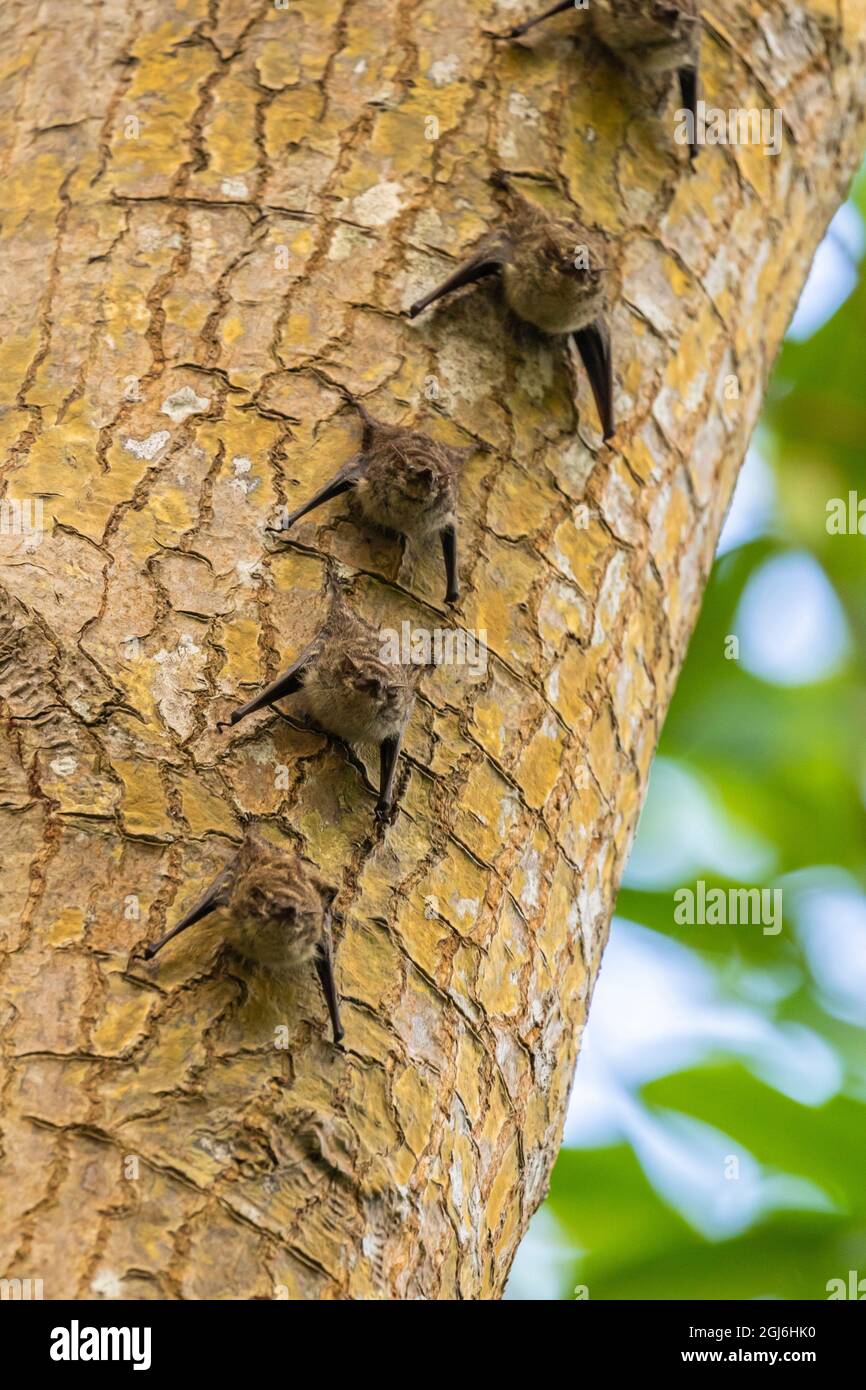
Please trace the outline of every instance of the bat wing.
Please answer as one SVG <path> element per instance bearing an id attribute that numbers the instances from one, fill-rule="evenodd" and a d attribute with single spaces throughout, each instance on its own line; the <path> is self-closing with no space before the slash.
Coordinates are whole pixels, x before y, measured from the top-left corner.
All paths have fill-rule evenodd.
<path id="1" fill-rule="evenodd" d="M 363 454 L 357 454 L 334 475 L 331 479 L 304 504 L 289 515 L 280 527 L 271 527 L 269 530 L 279 533 L 289 530 L 298 520 L 324 503 L 350 490 L 358 482 L 364 471 L 365 463 Z"/>
<path id="2" fill-rule="evenodd" d="M 613 401 L 612 366 L 609 333 L 603 319 L 597 319 L 594 323 L 574 332 L 573 336 L 587 374 L 596 404 L 602 427 L 603 438 L 606 442 L 615 432 Z"/>
<path id="3" fill-rule="evenodd" d="M 509 237 L 503 232 L 495 232 L 483 238 L 474 255 L 461 264 L 453 273 L 425 296 L 413 303 L 408 311 L 409 318 L 414 318 L 436 300 L 453 291 L 493 274 L 498 274 L 511 256 L 511 245 Z"/>
<path id="4" fill-rule="evenodd" d="M 575 0 L 559 0 L 553 6 L 500 34 L 491 34 L 492 38 L 511 39 L 519 37 L 539 23 L 569 9 L 575 8 Z"/>
<path id="5" fill-rule="evenodd" d="M 453 521 L 443 526 L 440 532 L 440 537 L 446 573 L 446 591 L 445 600 L 446 604 L 455 604 L 459 598 L 459 587 L 456 526 Z"/>
<path id="6" fill-rule="evenodd" d="M 320 633 L 313 640 L 290 667 L 249 701 L 232 712 L 228 720 L 219 722 L 218 728 L 230 727 L 250 713 L 274 704 L 277 700 L 297 692 L 300 689 L 305 671 L 318 654 L 321 646 Z"/>
<path id="7" fill-rule="evenodd" d="M 218 908 L 228 906 L 233 869 L 233 865 L 227 867 L 216 877 L 202 896 L 171 930 L 164 935 L 160 940 L 146 948 L 144 954 L 146 959 L 150 959 L 155 955 L 172 939 Z"/>
<path id="8" fill-rule="evenodd" d="M 393 809 L 393 789 L 402 739 L 402 733 L 394 735 L 390 735 L 383 739 L 380 745 L 380 788 L 379 797 L 375 810 L 376 818 L 380 820 L 389 818 Z"/>
<path id="9" fill-rule="evenodd" d="M 339 1011 L 339 998 L 334 974 L 329 923 L 322 939 L 316 948 L 315 963 L 317 972 L 330 1017 L 334 1044 L 338 1046 L 344 1034 Z"/>
<path id="10" fill-rule="evenodd" d="M 697 133 L 698 71 L 697 63 L 693 66 L 685 67 L 678 69 L 678 77 L 683 108 L 691 112 L 693 123 L 693 139 L 689 146 L 690 159 L 694 160 L 698 154 Z"/>

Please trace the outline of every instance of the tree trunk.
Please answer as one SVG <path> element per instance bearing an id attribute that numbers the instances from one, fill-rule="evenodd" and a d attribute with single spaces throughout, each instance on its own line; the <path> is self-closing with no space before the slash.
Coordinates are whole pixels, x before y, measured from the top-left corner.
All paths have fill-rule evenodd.
<path id="1" fill-rule="evenodd" d="M 122 0 L 92 6 L 9 0 L 3 12 L 3 108 L 7 121 L 2 218 L 3 585 L 4 1088 L 0 1263 L 8 1277 L 43 1278 L 45 1298 L 496 1298 L 556 1156 L 583 1023 L 658 735 L 773 359 L 823 230 L 843 196 L 863 143 L 865 4 L 722 3 L 706 11 L 702 95 L 717 107 L 784 107 L 784 144 L 777 158 L 754 146 L 703 148 L 694 171 L 672 137 L 674 105 L 574 38 L 575 17 L 564 14 L 517 44 L 494 45 L 482 32 L 530 14 L 534 0 L 268 0 Z M 335 557 L 360 612 L 381 623 L 487 630 L 487 675 L 445 665 L 423 680 L 401 767 L 397 821 L 378 830 L 371 814 L 377 769 L 291 718 L 272 713 L 220 734 L 215 721 L 299 652 L 320 621 L 325 556 Z M 603 228 L 619 261 L 622 289 L 612 316 L 619 436 L 603 448 L 587 383 L 559 346 L 515 334 L 493 286 L 480 286 L 411 324 L 402 313 L 498 215 L 491 169 L 515 171 L 528 194 Z M 219 944 L 219 926 L 197 928 L 150 964 L 140 957 L 231 855 L 250 816 L 291 841 L 341 890 L 335 951 L 347 1039 L 335 1050 L 312 968 L 276 1007 Z M 339 504 L 315 513 L 284 547 L 266 543 L 263 528 L 279 505 L 303 498 L 357 449 L 358 421 L 326 379 L 348 384 L 380 418 L 417 423 L 451 442 L 486 441 L 464 470 L 460 508 L 463 603 L 453 621 L 442 605 L 441 559 L 360 529 Z"/>

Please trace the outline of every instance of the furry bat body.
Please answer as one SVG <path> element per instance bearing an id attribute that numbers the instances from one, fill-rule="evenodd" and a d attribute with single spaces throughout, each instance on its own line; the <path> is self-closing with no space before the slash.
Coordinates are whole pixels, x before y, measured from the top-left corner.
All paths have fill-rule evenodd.
<path id="1" fill-rule="evenodd" d="M 385 661 L 380 654 L 382 642 L 376 629 L 356 616 L 348 607 L 339 588 L 333 585 L 330 611 L 325 624 L 295 662 L 258 695 L 234 711 L 225 723 L 230 727 L 249 714 L 266 707 L 287 696 L 301 692 L 303 709 L 321 728 L 352 744 L 377 744 L 380 752 L 380 790 L 376 810 L 377 818 L 387 817 L 393 805 L 393 787 L 401 743 L 414 704 L 417 681 L 424 668 Z"/>
<path id="2" fill-rule="evenodd" d="M 508 307 L 520 319 L 549 336 L 569 335 L 574 339 L 590 382 L 606 441 L 615 433 L 610 343 L 606 322 L 608 283 L 604 244 L 601 237 L 575 222 L 553 217 L 510 188 L 503 174 L 494 176 L 493 183 L 507 192 L 510 207 L 504 226 L 482 238 L 475 253 L 441 284 L 410 307 L 409 316 L 413 318 L 442 296 L 490 275 L 499 275 Z"/>
<path id="3" fill-rule="evenodd" d="M 230 918 L 224 937 L 244 956 L 278 978 L 313 960 L 315 964 L 331 1020 L 334 1042 L 338 1044 L 343 1036 L 332 963 L 331 940 L 332 904 L 337 892 L 293 852 L 281 852 L 259 836 L 248 835 L 234 860 L 215 878 L 203 896 L 161 940 L 146 948 L 145 957 L 150 959 L 175 937 L 218 909 L 227 909 Z"/>
<path id="4" fill-rule="evenodd" d="M 537 24 L 567 10 L 575 11 L 601 43 L 636 73 L 662 74 L 677 73 L 683 107 L 696 115 L 700 40 L 700 22 L 697 0 L 590 0 L 586 6 L 576 6 L 573 0 L 561 0 L 556 5 L 495 37 L 507 39 L 520 37 Z M 691 144 L 688 151 L 693 159 L 697 153 L 698 145 Z"/>
<path id="5" fill-rule="evenodd" d="M 365 520 L 388 531 L 425 540 L 438 534 L 446 569 L 446 603 L 455 603 L 459 597 L 456 518 L 458 470 L 475 449 L 444 445 L 419 432 L 379 422 L 344 388 L 343 395 L 356 408 L 364 424 L 361 451 L 303 505 L 286 517 L 281 527 L 272 529 L 282 533 L 320 505 L 350 490 Z"/>

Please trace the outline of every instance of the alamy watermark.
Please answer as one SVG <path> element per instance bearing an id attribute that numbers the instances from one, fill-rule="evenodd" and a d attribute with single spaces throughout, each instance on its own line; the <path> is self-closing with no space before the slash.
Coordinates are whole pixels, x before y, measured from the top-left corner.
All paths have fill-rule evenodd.
<path id="1" fill-rule="evenodd" d="M 847 1281 L 843 1278 L 839 1277 L 828 1280 L 825 1286 L 829 1301 L 840 1300 L 849 1300 L 862 1301 L 866 1300 L 866 1278 L 860 1278 L 858 1270 L 849 1270 Z"/>
<path id="2" fill-rule="evenodd" d="M 28 1301 L 35 1300 L 40 1301 L 44 1299 L 43 1284 L 43 1278 L 14 1278 L 0 1278 L 0 1301 Z"/>
<path id="3" fill-rule="evenodd" d="M 151 1364 L 151 1328 L 135 1326 L 107 1327 L 83 1326 L 74 1318 L 69 1326 L 56 1326 L 51 1332 L 50 1358 L 54 1361 L 114 1361 L 132 1362 L 133 1371 L 148 1370 Z"/>
<path id="4" fill-rule="evenodd" d="M 760 925 L 764 935 L 776 935 L 782 930 L 782 889 L 736 888 L 707 888 L 705 880 L 698 880 L 694 889 L 682 888 L 674 891 L 674 922 L 679 925 Z"/>
<path id="5" fill-rule="evenodd" d="M 675 140 L 678 144 L 693 145 L 763 146 L 764 156 L 776 156 L 782 151 L 783 115 L 781 108 L 732 108 L 728 110 L 708 106 L 700 99 L 694 112 L 686 108 L 679 108 L 676 112 Z"/>
<path id="6" fill-rule="evenodd" d="M 826 532 L 831 535 L 866 535 L 866 498 L 861 498 L 855 490 L 849 490 L 847 498 L 829 498 L 826 504 Z"/>
<path id="7" fill-rule="evenodd" d="M 467 667 L 472 677 L 482 679 L 487 673 L 488 654 L 486 629 L 425 628 L 412 625 L 408 620 L 403 620 L 399 631 L 393 628 L 382 628 L 379 633 L 380 644 L 379 659 L 387 664 L 437 666 L 442 665 Z"/>
<path id="8" fill-rule="evenodd" d="M 0 539 L 7 537 L 24 537 L 26 550 L 34 549 L 41 541 L 43 534 L 43 498 L 5 498 L 0 500 Z"/>

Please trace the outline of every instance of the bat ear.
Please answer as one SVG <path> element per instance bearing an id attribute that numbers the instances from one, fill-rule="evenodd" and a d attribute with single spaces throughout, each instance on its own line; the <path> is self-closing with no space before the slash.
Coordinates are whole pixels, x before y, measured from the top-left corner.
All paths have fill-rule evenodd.
<path id="1" fill-rule="evenodd" d="M 281 848 L 267 837 L 257 825 L 251 825 L 246 831 L 243 846 L 240 852 L 248 866 L 252 864 L 261 865 L 267 865 L 276 862 L 281 856 Z"/>
<path id="2" fill-rule="evenodd" d="M 339 889 L 323 877 L 317 866 L 304 857 L 297 855 L 298 870 L 304 872 L 310 882 L 315 888 L 319 895 L 324 909 L 330 911 L 339 893 Z"/>
<path id="3" fill-rule="evenodd" d="M 338 615 L 350 611 L 345 588 L 336 572 L 329 566 L 326 570 L 324 584 L 324 590 L 330 604 L 330 615 Z"/>

